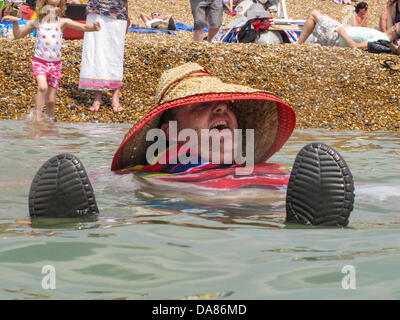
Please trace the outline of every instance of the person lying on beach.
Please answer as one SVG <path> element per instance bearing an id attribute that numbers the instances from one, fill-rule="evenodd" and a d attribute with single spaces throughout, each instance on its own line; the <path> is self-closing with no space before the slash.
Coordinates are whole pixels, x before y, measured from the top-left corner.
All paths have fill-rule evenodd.
<path id="1" fill-rule="evenodd" d="M 369 27 L 369 17 L 368 4 L 365 2 L 361 2 L 357 4 L 355 8 L 355 12 L 350 19 L 349 24 L 350 26 L 357 27 L 357 26 L 362 27 Z"/>
<path id="2" fill-rule="evenodd" d="M 308 144 L 299 152 L 289 177 L 289 172 L 280 170 L 281 165 L 265 162 L 287 142 L 295 126 L 295 114 L 293 109 L 273 94 L 246 86 L 223 82 L 203 67 L 195 63 L 187 63 L 165 71 L 161 76 L 157 90 L 155 107 L 128 132 L 114 156 L 111 167 L 112 172 L 121 175 L 136 172 L 163 173 L 163 177 L 173 176 L 188 188 L 194 189 L 194 180 L 201 184 L 205 183 L 206 175 L 213 175 L 214 189 L 233 190 L 232 182 L 240 183 L 246 188 L 262 188 L 267 192 L 274 186 L 287 187 L 286 206 L 286 221 L 314 225 L 346 226 L 354 202 L 354 182 L 350 171 L 345 161 L 333 148 L 321 143 Z M 91 184 L 81 161 L 71 154 L 62 154 L 51 158 L 39 170 L 32 182 L 29 194 L 29 210 L 31 218 L 50 217 L 85 217 L 96 216 L 99 212 Z M 216 179 L 228 171 L 230 179 Z"/>
<path id="3" fill-rule="evenodd" d="M 150 16 L 142 12 L 140 12 L 140 17 L 145 24 L 147 28 L 152 28 L 166 30 L 176 30 L 175 24 L 171 14 L 163 17 L 161 15 L 159 12 L 152 12 Z"/>
<path id="4" fill-rule="evenodd" d="M 384 33 L 372 28 L 358 27 L 345 27 L 337 21 L 326 15 L 320 13 L 318 10 L 314 9 L 311 12 L 303 28 L 303 30 L 296 44 L 300 45 L 303 44 L 312 33 L 321 45 L 347 47 L 363 49 L 368 49 L 368 43 L 380 40 L 388 41 L 392 42 L 400 36 L 400 22 L 393 26 L 391 28 L 388 32 Z"/>
<path id="5" fill-rule="evenodd" d="M 32 63 L 33 74 L 37 83 L 37 93 L 35 99 L 35 120 L 39 121 L 43 120 L 43 109 L 45 108 L 48 119 L 53 120 L 54 116 L 54 108 L 56 100 L 56 95 L 61 76 L 61 54 L 63 34 L 63 30 L 68 27 L 74 29 L 86 32 L 91 32 L 100 30 L 100 26 L 98 22 L 91 24 L 82 24 L 74 21 L 68 18 L 61 18 L 66 10 L 65 0 L 38 0 L 36 10 L 39 19 L 30 20 L 22 29 L 19 28 L 18 17 L 9 16 L 3 17 L 0 21 L 6 21 L 13 22 L 13 33 L 15 39 L 22 38 L 29 34 L 36 28 L 36 46 Z"/>

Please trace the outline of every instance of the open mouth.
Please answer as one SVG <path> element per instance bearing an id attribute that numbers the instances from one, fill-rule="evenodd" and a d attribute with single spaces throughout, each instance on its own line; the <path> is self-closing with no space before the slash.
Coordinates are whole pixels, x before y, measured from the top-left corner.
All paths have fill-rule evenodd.
<path id="1" fill-rule="evenodd" d="M 226 129 L 230 129 L 229 128 L 227 121 L 224 120 L 218 121 L 211 125 L 210 130 L 213 129 L 217 129 L 219 131 Z"/>

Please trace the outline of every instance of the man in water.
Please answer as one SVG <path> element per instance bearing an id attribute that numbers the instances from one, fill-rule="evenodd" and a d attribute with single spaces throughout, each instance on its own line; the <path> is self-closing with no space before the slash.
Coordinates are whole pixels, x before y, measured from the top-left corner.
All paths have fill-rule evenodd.
<path id="1" fill-rule="evenodd" d="M 155 105 L 127 134 L 115 154 L 110 170 L 120 174 L 134 171 L 159 172 L 177 175 L 184 180 L 186 174 L 206 172 L 217 169 L 230 170 L 232 176 L 242 176 L 255 185 L 258 177 L 253 171 L 269 173 L 274 165 L 265 162 L 283 146 L 290 136 L 295 126 L 295 114 L 293 109 L 273 94 L 245 86 L 224 83 L 204 68 L 195 63 L 187 63 L 164 72 L 160 79 L 156 94 Z M 288 185 L 286 207 L 287 214 L 286 221 L 305 224 L 318 225 L 346 226 L 353 206 L 354 196 L 353 178 L 347 165 L 343 159 L 332 147 L 319 143 L 305 145 L 296 158 L 291 175 L 280 175 L 277 182 L 282 186 Z M 69 216 L 87 216 L 99 214 L 92 187 L 81 162 L 73 155 L 64 154 L 53 157 L 40 168 L 32 183 L 29 198 L 30 217 Z"/>

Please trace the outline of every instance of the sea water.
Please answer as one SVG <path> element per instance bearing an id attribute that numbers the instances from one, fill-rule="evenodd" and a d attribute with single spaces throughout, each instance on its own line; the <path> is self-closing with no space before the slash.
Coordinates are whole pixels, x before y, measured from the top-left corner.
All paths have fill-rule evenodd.
<path id="1" fill-rule="evenodd" d="M 399 267 L 400 263 L 400 134 L 391 132 L 329 131 L 322 129 L 296 130 L 285 146 L 268 161 L 291 166 L 297 153 L 305 144 L 317 141 L 329 144 L 341 153 L 350 167 L 356 182 L 354 207 L 348 228 L 323 228 L 286 225 L 284 221 L 285 207 L 283 189 L 279 199 L 268 204 L 248 201 L 243 203 L 237 198 L 222 201 L 216 192 L 198 197 L 144 186 L 134 174 L 92 179 L 100 212 L 99 220 L 92 222 L 72 222 L 59 220 L 48 225 L 31 225 L 28 208 L 28 197 L 30 184 L 37 170 L 49 158 L 60 153 L 73 153 L 81 159 L 90 175 L 109 171 L 114 153 L 130 126 L 125 124 L 57 123 L 54 128 L 38 134 L 26 121 L 0 120 L 0 299 L 313 299 L 400 299 Z"/>

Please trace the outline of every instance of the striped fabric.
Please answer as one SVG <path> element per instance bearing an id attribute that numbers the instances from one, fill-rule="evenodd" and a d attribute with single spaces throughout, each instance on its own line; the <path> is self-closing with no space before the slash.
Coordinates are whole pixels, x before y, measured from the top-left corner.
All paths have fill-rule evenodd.
<path id="1" fill-rule="evenodd" d="M 157 183 L 184 183 L 188 187 L 197 187 L 220 190 L 224 189 L 229 190 L 241 188 L 257 187 L 268 188 L 277 188 L 286 187 L 288 183 L 290 174 L 290 169 L 280 164 L 266 163 L 260 163 L 255 165 L 251 173 L 244 175 L 238 175 L 236 169 L 241 166 L 235 164 L 231 165 L 215 164 L 208 162 L 202 162 L 201 158 L 194 155 L 191 160 L 199 160 L 194 163 L 180 164 L 178 158 L 179 154 L 188 151 L 178 146 L 168 149 L 157 157 L 152 164 L 145 166 L 139 165 L 115 172 L 118 174 L 126 174 L 134 172 L 139 173 L 144 178 L 150 178 L 152 182 Z"/>
<path id="2" fill-rule="evenodd" d="M 288 40 L 292 43 L 296 43 L 298 40 L 302 31 L 300 30 L 284 30 L 284 34 L 287 36 Z"/>

